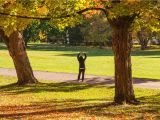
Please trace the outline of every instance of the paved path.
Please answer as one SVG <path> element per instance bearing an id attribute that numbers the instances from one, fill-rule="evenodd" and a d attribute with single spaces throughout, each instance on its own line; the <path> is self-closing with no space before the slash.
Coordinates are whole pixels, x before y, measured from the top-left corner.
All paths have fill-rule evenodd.
<path id="1" fill-rule="evenodd" d="M 34 71 L 34 75 L 35 75 L 37 79 L 48 80 L 52 80 L 60 82 L 78 82 L 76 81 L 77 77 L 77 74 L 65 73 L 52 72 L 38 71 Z M 102 76 L 90 75 L 86 75 L 85 78 L 85 83 L 92 84 L 101 84 L 109 86 L 114 86 L 114 78 L 110 76 Z M 133 84 L 134 82 L 135 87 L 146 88 L 160 89 L 160 80 L 156 80 L 141 78 L 135 78 L 137 79 L 133 79 Z M 16 76 L 16 73 L 14 69 L 0 68 L 0 75 L 11 76 Z"/>

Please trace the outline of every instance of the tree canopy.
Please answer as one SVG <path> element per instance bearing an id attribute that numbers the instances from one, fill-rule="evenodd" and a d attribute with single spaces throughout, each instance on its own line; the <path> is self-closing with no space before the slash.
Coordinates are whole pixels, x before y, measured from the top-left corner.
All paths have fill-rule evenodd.
<path id="1" fill-rule="evenodd" d="M 155 26 L 159 25 L 160 17 L 160 1 L 158 0 L 125 0 L 53 0 L 35 0 L 37 1 L 31 0 L 4 0 L 0 1 L 0 16 L 1 24 L 0 22 L 1 29 L 2 27 L 8 36 L 11 33 L 16 30 L 20 31 L 27 27 L 27 25 L 34 21 L 35 20 L 49 20 L 51 25 L 57 26 L 62 29 L 66 26 L 73 26 L 77 23 L 80 23 L 83 17 L 88 17 L 92 15 L 92 14 L 99 13 L 99 11 L 102 11 L 106 15 L 108 19 L 113 19 L 120 16 L 137 15 L 139 20 L 144 23 L 151 23 Z M 148 20 L 144 19 L 147 15 L 147 18 L 151 20 L 152 18 L 152 21 L 148 22 Z M 152 27 L 152 29 L 156 30 L 159 28 Z M 78 15 L 80 14 L 84 14 L 82 16 Z"/>

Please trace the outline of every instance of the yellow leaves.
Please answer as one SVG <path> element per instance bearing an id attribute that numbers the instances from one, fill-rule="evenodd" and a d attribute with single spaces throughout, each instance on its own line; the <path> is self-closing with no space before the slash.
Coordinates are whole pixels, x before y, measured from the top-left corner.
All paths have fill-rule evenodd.
<path id="1" fill-rule="evenodd" d="M 40 40 L 41 39 L 47 38 L 46 37 L 45 32 L 44 34 L 41 30 L 39 33 Z"/>
<path id="2" fill-rule="evenodd" d="M 49 11 L 46 6 L 41 6 L 43 7 L 39 7 L 37 10 L 38 13 L 42 15 L 47 15 Z"/>
<path id="3" fill-rule="evenodd" d="M 4 31 L 6 32 L 4 33 L 8 36 L 14 31 L 19 30 L 20 31 L 24 30 L 27 26 L 28 24 L 32 22 L 32 20 L 20 19 L 21 18 L 12 17 L 8 17 L 4 18 L 6 17 L 1 17 L 0 19 L 1 23 L 0 21 L 0 26 L 2 26 Z"/>
<path id="4" fill-rule="evenodd" d="M 5 5 L 6 4 L 9 3 L 13 3 L 17 0 L 4 0 Z"/>
<path id="5" fill-rule="evenodd" d="M 131 2 L 137 2 L 141 0 L 127 0 L 127 2 L 133 3 Z"/>
<path id="6" fill-rule="evenodd" d="M 157 28 L 153 26 L 151 26 L 151 31 L 156 32 L 160 32 L 160 28 Z"/>
<path id="7" fill-rule="evenodd" d="M 30 17 L 39 16 L 37 15 L 41 16 L 41 14 L 47 14 L 48 10 L 44 7 L 39 8 L 39 13 L 38 13 L 36 8 L 34 7 L 39 5 L 38 3 L 33 1 L 34 2 L 30 2 L 30 5 L 29 3 L 28 5 L 29 1 L 27 2 L 27 0 L 25 5 L 21 3 L 25 3 L 23 2 L 18 2 L 15 0 L 3 0 L 5 1 L 0 1 L 0 8 L 4 8 L 2 9 L 0 9 L 0 12 L 8 14 L 11 14 L 7 16 L 3 15 L 0 15 L 0 26 L 3 27 L 4 30 L 6 34 L 7 35 L 9 36 L 12 32 L 17 30 L 21 31 L 25 29 L 29 23 L 30 24 L 33 20 L 31 19 L 25 19 L 17 17 L 18 16 L 28 16 Z M 15 17 L 13 16 L 9 16 L 11 15 L 15 15 Z M 5 4 L 5 8 L 4 6 Z M 27 7 L 26 5 L 27 4 Z"/>

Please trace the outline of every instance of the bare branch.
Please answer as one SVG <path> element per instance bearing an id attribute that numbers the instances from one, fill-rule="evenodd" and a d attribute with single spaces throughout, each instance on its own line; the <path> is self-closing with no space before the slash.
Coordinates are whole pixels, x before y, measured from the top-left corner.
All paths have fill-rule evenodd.
<path id="1" fill-rule="evenodd" d="M 12 17 L 23 18 L 27 19 L 31 19 L 35 20 L 33 19 L 38 20 L 50 20 L 52 18 L 44 17 L 38 17 L 26 16 L 16 15 L 12 15 L 8 13 L 4 13 L 0 12 L 0 15 L 8 16 Z"/>
<path id="2" fill-rule="evenodd" d="M 81 14 L 87 11 L 92 10 L 99 10 L 103 12 L 104 12 L 104 13 L 107 17 L 108 13 L 107 15 L 108 11 L 107 13 L 106 9 L 93 7 L 94 8 L 88 8 L 81 10 L 75 13 L 80 14 Z"/>

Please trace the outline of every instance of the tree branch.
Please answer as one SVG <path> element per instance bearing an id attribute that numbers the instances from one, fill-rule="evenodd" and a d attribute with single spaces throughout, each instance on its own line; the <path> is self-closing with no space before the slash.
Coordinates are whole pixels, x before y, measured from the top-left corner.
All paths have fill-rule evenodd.
<path id="1" fill-rule="evenodd" d="M 107 15 L 108 11 L 107 13 L 106 9 L 93 7 L 91 8 L 86 8 L 82 10 L 80 10 L 74 13 L 76 13 L 76 14 L 72 14 L 64 15 L 57 17 L 52 17 L 48 16 L 38 17 L 29 16 L 17 15 L 10 15 L 12 14 L 0 12 L 0 15 L 8 16 L 13 17 L 22 18 L 26 19 L 41 20 L 46 20 L 55 19 L 66 18 L 74 16 L 77 14 L 79 14 L 80 15 L 85 12 L 92 10 L 99 10 L 103 12 L 107 17 L 108 13 Z"/>
<path id="2" fill-rule="evenodd" d="M 16 15 L 12 15 L 8 13 L 4 13 L 0 12 L 0 15 L 8 16 L 13 17 L 21 18 L 30 19 L 43 20 L 50 20 L 52 18 L 44 17 L 45 18 L 41 17 L 36 17 L 28 16 Z"/>
<path id="3" fill-rule="evenodd" d="M 106 9 L 93 7 L 94 8 L 88 8 L 81 10 L 75 13 L 80 14 L 81 14 L 87 11 L 92 10 L 99 10 L 103 12 L 105 12 L 103 13 L 107 16 L 108 15 Z"/>

